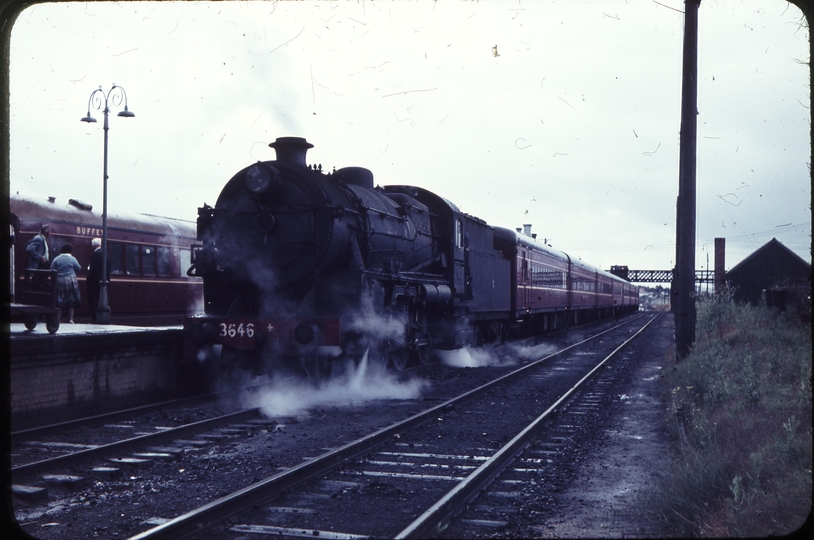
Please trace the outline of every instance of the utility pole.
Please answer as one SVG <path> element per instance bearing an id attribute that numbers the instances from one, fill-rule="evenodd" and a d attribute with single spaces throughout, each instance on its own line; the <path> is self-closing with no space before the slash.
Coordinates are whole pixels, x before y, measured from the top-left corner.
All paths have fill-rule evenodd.
<path id="1" fill-rule="evenodd" d="M 720 297 L 721 294 L 723 294 L 725 286 L 725 238 L 714 238 L 715 251 L 714 258 L 715 263 L 714 280 L 714 292 L 716 297 Z"/>
<path id="2" fill-rule="evenodd" d="M 694 279 L 695 274 L 696 218 L 696 153 L 697 131 L 697 58 L 698 14 L 700 0 L 685 0 L 685 22 L 683 44 L 683 70 L 680 139 L 679 192 L 677 201 L 676 282 L 675 294 L 676 308 L 674 312 L 677 360 L 679 361 L 688 355 L 695 339 L 696 311 Z"/>

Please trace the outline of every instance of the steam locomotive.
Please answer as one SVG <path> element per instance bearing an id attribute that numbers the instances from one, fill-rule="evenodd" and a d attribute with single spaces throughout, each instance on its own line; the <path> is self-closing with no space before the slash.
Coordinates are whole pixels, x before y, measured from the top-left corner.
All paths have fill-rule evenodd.
<path id="1" fill-rule="evenodd" d="M 214 207 L 206 205 L 198 209 L 197 239 L 189 274 L 204 278 L 204 313 L 187 317 L 188 355 L 204 359 L 219 349 L 219 362 L 261 372 L 298 371 L 317 378 L 330 377 L 338 365 L 368 359 L 401 371 L 409 362 L 428 363 L 433 348 L 447 349 L 537 332 L 638 309 L 638 291 L 631 283 L 553 249 L 529 235 L 498 227 L 461 212 L 453 203 L 423 188 L 403 185 L 375 186 L 372 172 L 362 167 L 347 167 L 328 172 L 306 163 L 306 153 L 313 145 L 299 137 L 283 137 L 268 145 L 276 150 L 277 160 L 253 163 L 236 174 L 224 187 Z"/>

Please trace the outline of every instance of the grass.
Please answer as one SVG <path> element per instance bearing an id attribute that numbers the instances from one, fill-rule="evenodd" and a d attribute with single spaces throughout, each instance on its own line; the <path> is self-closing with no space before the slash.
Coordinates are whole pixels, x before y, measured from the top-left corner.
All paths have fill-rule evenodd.
<path id="1" fill-rule="evenodd" d="M 674 417 L 670 420 L 675 450 L 660 496 L 653 500 L 654 508 L 680 536 L 714 537 L 725 536 L 756 537 L 789 534 L 803 526 L 811 511 L 812 495 L 812 401 L 811 384 L 812 350 L 811 325 L 793 313 L 782 313 L 762 307 L 738 304 L 728 298 L 699 300 L 696 342 L 690 355 L 670 369 L 666 375 Z"/>

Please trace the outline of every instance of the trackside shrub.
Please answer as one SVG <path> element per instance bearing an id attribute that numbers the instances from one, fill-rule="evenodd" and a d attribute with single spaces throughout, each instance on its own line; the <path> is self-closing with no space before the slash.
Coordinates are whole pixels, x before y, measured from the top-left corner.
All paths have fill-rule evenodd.
<path id="1" fill-rule="evenodd" d="M 812 409 L 811 378 L 812 356 L 811 324 L 798 317 L 766 308 L 735 303 L 730 297 L 699 299 L 696 340 L 690 355 L 667 371 L 672 435 L 675 443 L 672 461 L 660 495 L 654 502 L 654 509 L 682 536 L 724 536 L 761 537 L 791 533 L 803 526 L 811 510 L 812 498 Z"/>

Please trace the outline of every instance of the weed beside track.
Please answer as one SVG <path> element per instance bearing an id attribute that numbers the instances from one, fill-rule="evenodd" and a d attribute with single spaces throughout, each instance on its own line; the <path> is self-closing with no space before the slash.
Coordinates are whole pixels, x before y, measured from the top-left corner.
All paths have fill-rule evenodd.
<path id="1" fill-rule="evenodd" d="M 683 536 L 726 536 L 759 537 L 787 534 L 803 528 L 812 508 L 812 405 L 811 396 L 812 341 L 810 322 L 801 322 L 799 316 L 766 308 L 734 303 L 730 298 L 698 300 L 697 340 L 690 355 L 666 373 L 674 417 L 670 422 L 675 442 L 674 460 L 659 498 L 654 503 L 663 517 Z"/>

